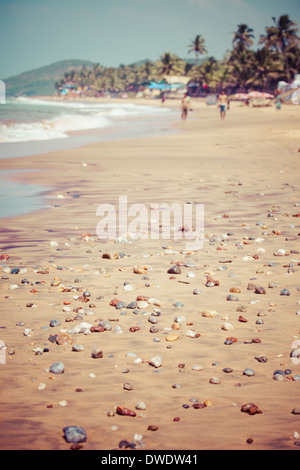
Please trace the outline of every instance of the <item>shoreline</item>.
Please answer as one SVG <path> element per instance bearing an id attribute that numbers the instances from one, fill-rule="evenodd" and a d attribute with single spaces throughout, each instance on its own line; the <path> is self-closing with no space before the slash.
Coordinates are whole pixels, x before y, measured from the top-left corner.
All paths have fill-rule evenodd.
<path id="1" fill-rule="evenodd" d="M 0 408 L 0 421 L 5 433 L 0 434 L 0 449 L 58 450 L 71 448 L 63 437 L 62 429 L 69 425 L 83 426 L 87 433 L 87 441 L 82 444 L 85 450 L 116 449 L 122 440 L 133 441 L 145 450 L 297 450 L 295 432 L 300 433 L 300 420 L 293 410 L 299 407 L 300 365 L 291 361 L 292 342 L 300 339 L 298 307 L 299 291 L 299 206 L 299 107 L 284 107 L 277 113 L 274 108 L 252 109 L 236 106 L 229 111 L 225 121 L 221 121 L 217 109 L 198 107 L 185 122 L 174 123 L 175 134 L 137 139 L 113 140 L 31 157 L 0 160 L 6 169 L 30 170 L 19 175 L 21 181 L 51 187 L 49 198 L 50 208 L 36 213 L 2 220 L 0 254 L 11 256 L 2 260 L 1 339 L 7 345 L 6 364 L 1 365 L 3 387 Z M 205 245 L 199 252 L 185 252 L 185 240 L 142 240 L 127 243 L 101 242 L 96 236 L 97 208 L 100 203 L 116 204 L 119 195 L 128 195 L 128 203 L 157 204 L 203 203 L 205 207 Z M 82 321 L 97 325 L 101 319 L 108 321 L 112 328 L 103 332 L 70 333 L 72 344 L 51 342 L 49 337 L 72 329 Z M 148 302 L 134 312 L 126 305 L 140 297 L 157 300 L 155 304 Z M 262 412 L 252 416 L 241 411 L 242 404 L 255 403 Z M 50 366 L 58 360 L 64 363 L 64 374 L 57 375 L 50 373 Z M 118 404 L 136 412 L 136 417 L 121 416 L 115 411 Z M 157 354 L 164 360 L 161 368 L 152 367 L 148 361 Z M 156 333 L 150 332 L 150 318 L 159 311 Z M 104 356 L 97 359 L 90 357 L 93 347 L 101 347 Z M 292 371 L 281 380 L 274 380 L 274 370 Z M 250 282 L 266 290 L 262 296 L 248 288 Z M 182 274 L 170 275 L 167 270 L 178 262 Z M 115 297 L 124 302 L 126 306 L 120 310 L 110 304 Z M 126 254 L 116 259 L 102 258 L 105 252 Z M 207 275 L 219 281 L 219 285 L 207 286 Z M 81 301 L 85 290 L 90 292 L 88 304 Z M 60 325 L 50 327 L 50 319 L 59 319 Z M 77 343 L 85 348 L 79 352 L 71 350 Z M 279 249 L 285 249 L 285 256 L 273 255 Z M 227 337 L 235 337 L 237 341 L 225 345 Z M 12 268 L 27 269 L 16 274 L 11 273 Z M 142 275 L 134 272 L 134 266 L 141 266 Z M 245 369 L 253 369 L 254 375 L 244 375 Z M 279 294 L 285 288 L 291 292 L 289 296 Z M 179 314 L 185 318 L 181 323 L 174 320 Z M 265 362 L 255 359 L 260 355 L 268 358 Z M 135 408 L 142 401 L 146 409 Z M 78 309 L 85 311 L 80 321 Z M 224 324 L 231 324 L 232 329 L 223 329 Z M 228 301 L 228 294 L 239 299 Z"/>

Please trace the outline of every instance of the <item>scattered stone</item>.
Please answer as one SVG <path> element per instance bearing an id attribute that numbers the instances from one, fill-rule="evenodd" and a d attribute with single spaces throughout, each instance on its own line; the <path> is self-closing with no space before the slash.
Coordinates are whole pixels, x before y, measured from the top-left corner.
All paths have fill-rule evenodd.
<path id="1" fill-rule="evenodd" d="M 64 428 L 63 429 L 65 440 L 69 443 L 73 443 L 77 444 L 78 443 L 84 442 L 87 440 L 87 436 L 86 432 L 83 427 L 75 426 L 68 426 Z"/>
<path id="2" fill-rule="evenodd" d="M 64 364 L 61 362 L 57 362 L 53 364 L 50 367 L 49 371 L 54 374 L 63 374 L 64 372 Z"/>
<path id="3" fill-rule="evenodd" d="M 93 348 L 91 355 L 94 358 L 103 358 L 103 352 L 101 348 L 97 347 Z"/>
<path id="4" fill-rule="evenodd" d="M 72 336 L 69 334 L 65 332 L 61 332 L 63 333 L 58 334 L 56 338 L 56 343 L 59 345 L 72 344 Z"/>
<path id="5" fill-rule="evenodd" d="M 167 272 L 169 273 L 167 274 L 181 274 L 181 270 L 179 266 L 177 265 L 175 265 L 170 268 L 169 269 Z"/>
<path id="6" fill-rule="evenodd" d="M 230 287 L 230 292 L 233 293 L 241 293 L 241 290 L 240 289 L 236 287 L 232 287 L 231 289 Z"/>
<path id="7" fill-rule="evenodd" d="M 193 293 L 194 295 L 198 295 L 202 294 L 201 290 L 198 289 L 194 289 Z"/>
<path id="8" fill-rule="evenodd" d="M 136 413 L 135 412 L 130 410 L 125 407 L 121 406 L 117 406 L 116 412 L 118 415 L 125 416 L 135 417 L 136 415 Z"/>
<path id="9" fill-rule="evenodd" d="M 153 357 L 149 360 L 149 364 L 154 367 L 157 368 L 161 367 L 163 362 L 162 358 L 160 358 L 162 357 L 158 355 Z"/>
<path id="10" fill-rule="evenodd" d="M 209 380 L 210 383 L 213 384 L 220 384 L 221 382 L 221 380 L 217 377 L 211 377 Z"/>
<path id="11" fill-rule="evenodd" d="M 251 415 L 260 414 L 262 413 L 258 406 L 253 403 L 249 403 L 242 405 L 241 410 L 243 412 L 245 412 Z"/>
<path id="12" fill-rule="evenodd" d="M 171 334 L 166 337 L 166 341 L 171 342 L 173 342 L 177 340 L 178 338 L 179 340 L 179 335 L 175 334 Z"/>
<path id="13" fill-rule="evenodd" d="M 123 389 L 129 391 L 133 390 L 133 386 L 129 383 L 124 383 L 123 385 Z"/>
<path id="14" fill-rule="evenodd" d="M 137 403 L 135 408 L 138 410 L 146 410 L 146 404 L 142 401 L 141 401 Z"/>
<path id="15" fill-rule="evenodd" d="M 156 431 L 160 428 L 158 426 L 154 425 L 149 425 L 147 429 L 150 431 Z"/>
<path id="16" fill-rule="evenodd" d="M 266 294 L 265 288 L 261 287 L 255 287 L 255 293 L 258 294 Z"/>
<path id="17" fill-rule="evenodd" d="M 289 296 L 290 296 L 290 291 L 286 288 L 284 288 L 280 293 L 280 295 Z"/>
<path id="18" fill-rule="evenodd" d="M 227 301 L 237 301 L 239 300 L 238 297 L 237 297 L 233 295 L 229 294 L 227 297 Z"/>

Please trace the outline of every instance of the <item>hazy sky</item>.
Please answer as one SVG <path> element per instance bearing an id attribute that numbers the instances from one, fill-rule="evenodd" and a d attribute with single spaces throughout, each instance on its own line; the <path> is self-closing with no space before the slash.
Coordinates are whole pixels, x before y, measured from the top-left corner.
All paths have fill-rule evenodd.
<path id="1" fill-rule="evenodd" d="M 272 16 L 278 17 L 287 13 L 292 20 L 297 22 L 300 29 L 300 0 L 0 0 L 0 42 L 1 46 L 0 79 L 2 79 L 65 59 L 85 59 L 106 66 L 117 66 L 121 64 L 129 64 L 146 58 L 155 61 L 165 52 L 171 52 L 183 58 L 189 57 L 187 47 L 199 33 L 204 37 L 209 55 L 221 59 L 227 50 L 231 48 L 232 32 L 237 30 L 237 24 L 245 23 L 254 30 L 256 42 L 265 31 L 265 27 L 272 25 Z"/>

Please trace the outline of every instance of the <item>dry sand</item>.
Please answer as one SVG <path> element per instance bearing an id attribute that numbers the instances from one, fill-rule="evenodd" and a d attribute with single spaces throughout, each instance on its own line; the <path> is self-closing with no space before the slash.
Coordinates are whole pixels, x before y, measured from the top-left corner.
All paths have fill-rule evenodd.
<path id="1" fill-rule="evenodd" d="M 300 432 L 300 415 L 291 412 L 300 406 L 300 381 L 292 379 L 300 373 L 299 361 L 290 357 L 293 341 L 300 339 L 299 272 L 299 206 L 299 106 L 284 106 L 280 112 L 272 108 L 256 109 L 234 106 L 222 122 L 217 111 L 194 103 L 194 111 L 183 124 L 178 114 L 177 132 L 168 136 L 119 141 L 110 141 L 39 156 L 1 160 L 1 168 L 36 170 L 17 175 L 20 180 L 52 187 L 48 196 L 49 208 L 29 215 L 4 219 L 1 224 L 1 255 L 9 255 L 9 261 L 2 260 L 0 338 L 6 345 L 6 364 L 1 365 L 0 449 L 70 449 L 61 431 L 68 425 L 83 426 L 88 438 L 82 448 L 88 450 L 117 449 L 121 440 L 142 439 L 145 450 L 276 449 L 296 450 Z M 141 240 L 125 244 L 102 242 L 96 237 L 97 206 L 104 203 L 118 204 L 118 195 L 127 195 L 128 203 L 167 204 L 191 202 L 205 204 L 205 242 L 202 250 L 186 253 L 184 240 Z M 97 325 L 100 319 L 109 320 L 113 330 L 88 334 L 72 334 L 72 343 L 84 345 L 84 352 L 73 352 L 71 344 L 59 345 L 49 341 L 48 337 L 81 324 L 74 318 L 78 307 L 93 310 L 93 314 L 84 316 L 84 321 Z M 116 297 L 127 304 L 141 295 L 158 299 L 161 307 L 152 305 L 136 314 L 129 308 L 124 315 L 109 303 Z M 166 271 L 176 262 L 195 263 L 195 268 L 181 267 L 181 274 L 172 276 Z M 149 315 L 156 307 L 160 312 L 156 333 L 150 333 Z M 263 413 L 252 415 L 241 411 L 241 405 L 255 403 Z M 114 412 L 118 404 L 136 412 L 136 417 L 120 416 Z M 50 366 L 57 361 L 64 362 L 65 370 L 61 375 L 49 373 Z M 104 251 L 126 253 L 122 259 L 102 259 Z M 162 357 L 163 365 L 157 370 L 147 362 L 156 354 Z M 266 295 L 260 295 L 247 288 L 249 282 L 265 287 Z M 133 272 L 134 265 L 147 267 L 148 280 Z M 177 314 L 187 318 L 179 330 L 171 329 Z M 273 371 L 291 369 L 282 381 L 274 381 Z M 226 300 L 232 286 L 239 288 L 238 301 Z M 90 352 L 97 345 L 103 350 L 103 358 L 93 359 Z M 206 273 L 220 282 L 218 286 L 206 287 Z M 191 397 L 211 405 L 195 410 Z M 86 288 L 91 294 L 87 304 L 78 299 Z M 209 318 L 202 315 L 204 310 L 215 310 L 219 316 Z M 12 275 L 6 268 L 26 268 L 26 272 Z M 180 335 L 175 342 L 165 341 L 170 332 Z M 49 327 L 50 319 L 60 319 L 61 326 Z M 143 362 L 136 363 L 128 354 L 133 351 Z M 260 354 L 267 356 L 267 362 L 258 362 L 254 357 Z M 286 256 L 273 256 L 277 249 L 286 249 Z M 234 326 L 232 332 L 221 329 L 225 322 Z M 255 376 L 244 376 L 245 368 L 254 369 Z M 236 337 L 237 343 L 224 344 L 227 337 Z M 143 400 L 146 410 L 136 410 L 136 404 Z M 50 350 L 36 355 L 33 349 L 41 347 Z M 125 280 L 135 288 L 124 292 Z M 289 289 L 291 296 L 279 295 L 283 288 Z M 196 338 L 185 336 L 188 330 L 196 331 Z M 220 384 L 210 384 L 211 377 L 220 378 Z M 123 383 L 131 383 L 133 390 L 124 390 Z M 23 335 L 26 328 L 33 330 L 31 337 Z M 203 365 L 203 370 L 193 370 L 194 364 Z M 116 325 L 122 328 L 122 335 L 115 332 Z M 230 374 L 222 371 L 227 367 L 234 369 Z M 65 300 L 71 311 L 63 311 Z M 279 287 L 269 288 L 269 283 L 278 283 Z M 175 302 L 183 302 L 183 307 L 174 307 Z M 50 246 L 51 241 L 58 241 L 58 247 Z M 157 426 L 158 430 L 148 430 L 149 425 Z M 194 296 L 196 287 L 203 293 Z M 248 322 L 238 321 L 241 314 Z M 60 285 L 50 285 L 57 278 Z M 26 277 L 30 284 L 20 283 Z M 139 331 L 128 331 L 138 325 Z M 196 277 L 186 277 L 192 271 Z"/>

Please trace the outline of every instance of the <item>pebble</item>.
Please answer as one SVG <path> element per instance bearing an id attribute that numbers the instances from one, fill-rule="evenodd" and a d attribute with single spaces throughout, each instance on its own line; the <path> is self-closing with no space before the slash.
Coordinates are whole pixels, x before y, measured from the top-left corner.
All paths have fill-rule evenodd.
<path id="1" fill-rule="evenodd" d="M 254 376 L 255 374 L 255 373 L 251 368 L 247 368 L 243 371 L 243 375 L 250 376 Z"/>
<path id="2" fill-rule="evenodd" d="M 141 401 L 137 403 L 135 407 L 137 410 L 146 410 L 146 404 L 142 401 Z"/>
<path id="3" fill-rule="evenodd" d="M 213 310 L 206 310 L 202 312 L 202 316 L 205 317 L 218 317 L 219 315 L 219 313 L 217 311 Z"/>
<path id="4" fill-rule="evenodd" d="M 194 338 L 198 336 L 198 334 L 193 330 L 187 330 L 186 334 L 184 335 L 191 338 Z"/>
<path id="5" fill-rule="evenodd" d="M 166 341 L 171 342 L 173 342 L 179 339 L 179 335 L 175 334 L 171 334 L 166 337 Z"/>
<path id="6" fill-rule="evenodd" d="M 69 334 L 65 332 L 61 332 L 63 333 L 58 334 L 56 338 L 56 343 L 59 345 L 72 344 L 72 336 Z"/>
<path id="7" fill-rule="evenodd" d="M 123 389 L 129 391 L 133 390 L 133 386 L 129 383 L 124 383 L 123 385 Z"/>
<path id="8" fill-rule="evenodd" d="M 209 381 L 211 384 L 220 384 L 221 382 L 221 380 L 217 377 L 214 376 L 210 378 Z"/>
<path id="9" fill-rule="evenodd" d="M 157 368 L 161 367 L 163 362 L 162 357 L 158 355 L 156 356 L 154 356 L 149 360 L 149 364 L 154 367 Z"/>
<path id="10" fill-rule="evenodd" d="M 73 346 L 72 344 L 72 350 L 76 352 L 80 352 L 85 350 L 84 346 L 78 344 L 74 344 Z"/>
<path id="11" fill-rule="evenodd" d="M 221 327 L 223 330 L 228 331 L 234 330 L 234 328 L 232 324 L 228 323 L 224 323 Z"/>
<path id="12" fill-rule="evenodd" d="M 101 348 L 100 347 L 96 347 L 92 349 L 91 356 L 94 358 L 103 358 L 103 352 Z"/>
<path id="13" fill-rule="evenodd" d="M 118 415 L 125 416 L 135 417 L 136 415 L 137 414 L 133 411 L 132 411 L 125 407 L 121 406 L 117 406 L 116 412 Z"/>
<path id="14" fill-rule="evenodd" d="M 175 265 L 170 268 L 169 269 L 167 272 L 170 274 L 181 274 L 181 270 L 179 266 L 177 265 Z"/>
<path id="15" fill-rule="evenodd" d="M 284 288 L 280 293 L 280 295 L 289 296 L 290 296 L 290 291 L 286 288 Z"/>
<path id="16" fill-rule="evenodd" d="M 201 290 L 200 290 L 196 288 L 197 289 L 194 289 L 193 293 L 194 295 L 198 295 L 202 294 Z"/>
<path id="17" fill-rule="evenodd" d="M 85 442 L 87 439 L 87 435 L 85 429 L 79 426 L 67 426 L 63 428 L 63 429 L 65 440 L 69 443 L 73 443 L 77 444 L 78 443 Z"/>
<path id="18" fill-rule="evenodd" d="M 259 408 L 258 406 L 253 403 L 249 403 L 242 405 L 241 410 L 243 412 L 245 412 L 249 414 L 250 415 L 261 414 L 262 412 Z"/>
<path id="19" fill-rule="evenodd" d="M 255 287 L 255 293 L 260 294 L 266 294 L 266 292 L 265 288 L 261 287 Z"/>
<path id="20" fill-rule="evenodd" d="M 238 301 L 239 299 L 239 298 L 233 295 L 229 294 L 227 297 L 227 301 Z"/>
<path id="21" fill-rule="evenodd" d="M 61 362 L 55 362 L 55 363 L 51 365 L 49 370 L 51 373 L 58 374 L 63 374 L 65 369 L 64 366 L 65 365 Z"/>
<path id="22" fill-rule="evenodd" d="M 192 366 L 192 370 L 198 371 L 203 370 L 204 366 L 203 368 L 203 365 L 199 364 L 195 364 Z"/>

